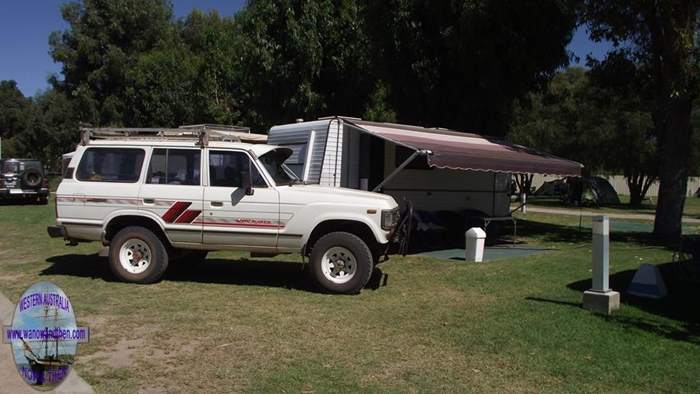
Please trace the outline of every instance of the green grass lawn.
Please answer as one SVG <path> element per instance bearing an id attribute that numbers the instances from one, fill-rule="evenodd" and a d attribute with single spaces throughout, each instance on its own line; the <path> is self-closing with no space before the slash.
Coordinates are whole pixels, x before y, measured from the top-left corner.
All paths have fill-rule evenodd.
<path id="1" fill-rule="evenodd" d="M 583 207 L 584 210 L 605 213 L 619 213 L 642 214 L 646 214 L 655 215 L 655 207 L 656 198 L 653 199 L 653 203 L 647 199 L 641 206 L 633 207 L 629 205 L 629 196 L 624 195 L 620 195 L 621 204 L 608 206 L 596 207 Z M 529 196 L 527 200 L 529 205 L 556 208 L 579 209 L 575 207 L 555 197 L 551 197 Z M 685 201 L 684 212 L 684 216 L 695 218 L 700 218 L 700 198 L 696 197 L 687 197 Z"/>
<path id="2" fill-rule="evenodd" d="M 381 265 L 369 288 L 356 297 L 317 294 L 304 275 L 297 256 L 284 256 L 273 259 L 246 259 L 242 253 L 215 253 L 199 267 L 172 266 L 161 283 L 145 286 L 114 282 L 104 259 L 97 258 L 98 244 L 69 247 L 45 234 L 45 226 L 53 221 L 53 205 L 45 206 L 0 206 L 0 291 L 14 302 L 29 285 L 40 280 L 55 282 L 71 298 L 80 324 L 91 327 L 91 342 L 80 347 L 75 368 L 99 392 L 171 391 L 329 392 L 699 392 L 700 383 L 700 313 L 696 307 L 700 291 L 669 281 L 672 296 L 656 303 L 623 296 L 623 308 L 612 317 L 597 316 L 581 308 L 582 291 L 590 287 L 590 232 L 578 230 L 578 218 L 528 214 L 518 227 L 524 242 L 552 246 L 558 250 L 528 257 L 477 264 L 417 257 L 395 257 Z M 648 234 L 613 234 L 611 264 L 613 287 L 622 291 L 640 263 L 661 264 L 667 274 L 673 252 L 655 244 Z"/>

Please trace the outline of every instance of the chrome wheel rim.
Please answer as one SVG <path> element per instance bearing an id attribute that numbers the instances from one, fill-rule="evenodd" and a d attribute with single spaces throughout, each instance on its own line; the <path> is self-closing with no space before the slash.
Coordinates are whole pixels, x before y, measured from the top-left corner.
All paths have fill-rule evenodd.
<path id="1" fill-rule="evenodd" d="M 356 272 L 357 262 L 354 254 L 347 249 L 343 247 L 336 246 L 328 249 L 322 257 L 321 266 L 322 271 L 325 278 L 334 283 L 340 284 L 345 283 L 352 279 Z"/>
<path id="2" fill-rule="evenodd" d="M 121 266 L 128 272 L 132 274 L 140 274 L 147 270 L 151 262 L 152 256 L 150 248 L 145 241 L 136 238 L 132 238 L 123 243 L 120 249 L 119 257 Z"/>

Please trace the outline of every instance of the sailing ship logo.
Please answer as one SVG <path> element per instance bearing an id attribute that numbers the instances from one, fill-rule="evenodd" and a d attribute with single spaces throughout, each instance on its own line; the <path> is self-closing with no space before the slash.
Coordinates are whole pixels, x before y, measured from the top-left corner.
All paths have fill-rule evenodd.
<path id="1" fill-rule="evenodd" d="M 53 389 L 63 382 L 68 375 L 75 359 L 78 343 L 89 340 L 89 329 L 85 327 L 78 327 L 72 305 L 63 291 L 57 286 L 48 282 L 40 282 L 33 285 L 23 293 L 15 309 L 11 326 L 3 328 L 3 341 L 11 344 L 15 363 L 20 375 L 26 383 L 39 390 L 48 390 Z"/>

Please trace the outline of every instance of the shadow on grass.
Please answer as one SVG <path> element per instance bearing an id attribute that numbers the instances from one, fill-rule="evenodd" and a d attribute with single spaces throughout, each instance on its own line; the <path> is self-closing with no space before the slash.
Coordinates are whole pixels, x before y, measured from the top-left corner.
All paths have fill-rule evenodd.
<path id="1" fill-rule="evenodd" d="M 592 233 L 590 228 L 555 224 L 528 220 L 524 219 L 518 219 L 518 236 L 528 237 L 538 239 L 547 242 L 582 243 L 590 243 L 592 240 Z M 674 247 L 677 245 L 670 245 L 661 241 L 650 233 L 642 232 L 618 232 L 611 232 L 610 237 L 610 242 L 632 242 L 645 245 Z"/>
<path id="2" fill-rule="evenodd" d="M 636 206 L 624 203 L 616 204 L 606 204 L 599 206 L 584 206 L 583 209 L 588 210 L 592 210 L 594 211 L 603 208 L 609 208 L 624 211 L 630 211 L 636 213 L 642 213 L 655 214 L 656 205 L 646 202 Z M 577 209 L 582 208 L 557 198 L 529 196 L 527 202 L 533 206 L 538 206 L 552 208 Z"/>
<path id="3" fill-rule="evenodd" d="M 182 262 L 171 263 L 162 279 L 167 281 L 273 287 L 318 292 L 317 287 L 313 284 L 305 270 L 307 266 L 300 262 L 249 260 L 244 258 L 239 260 L 219 259 L 208 259 L 203 262 L 192 265 Z M 39 275 L 62 275 L 97 279 L 101 279 L 107 282 L 118 282 L 111 272 L 106 258 L 100 257 L 96 254 L 84 255 L 72 254 L 49 257 L 46 261 L 53 264 L 41 271 Z M 375 290 L 386 285 L 388 277 L 377 266 L 365 289 Z"/>
<path id="4" fill-rule="evenodd" d="M 676 321 L 678 324 L 667 324 L 658 320 L 616 315 L 600 317 L 627 328 L 634 328 L 667 338 L 700 345 L 700 315 L 697 308 L 697 301 L 700 297 L 700 285 L 683 280 L 677 275 L 678 269 L 677 263 L 665 263 L 658 266 L 668 290 L 668 296 L 659 300 L 649 299 L 630 295 L 625 292 L 633 278 L 636 270 L 628 270 L 616 273 L 610 276 L 610 287 L 614 290 L 620 292 L 622 308 L 626 306 L 631 306 L 657 316 Z M 573 302 L 532 297 L 526 297 L 527 300 L 550 303 L 569 307 L 582 308 L 582 304 Z M 590 279 L 570 283 L 567 287 L 582 293 L 591 288 L 592 284 Z"/>

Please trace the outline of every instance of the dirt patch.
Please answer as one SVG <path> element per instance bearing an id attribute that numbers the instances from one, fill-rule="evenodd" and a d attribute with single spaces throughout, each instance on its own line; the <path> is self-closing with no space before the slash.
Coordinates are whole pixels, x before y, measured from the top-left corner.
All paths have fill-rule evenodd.
<path id="1" fill-rule="evenodd" d="M 101 350 L 89 355 L 83 356 L 81 362 L 88 363 L 96 362 L 105 364 L 112 368 L 126 368 L 130 366 L 134 360 L 134 356 L 139 349 L 143 349 L 145 342 L 145 338 L 134 338 L 132 339 L 121 339 L 116 345 L 112 346 L 105 350 Z"/>

